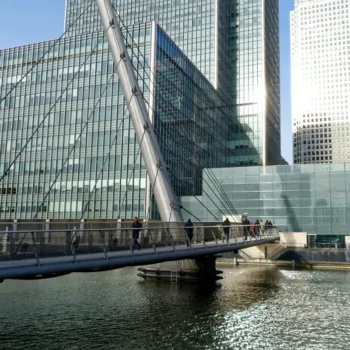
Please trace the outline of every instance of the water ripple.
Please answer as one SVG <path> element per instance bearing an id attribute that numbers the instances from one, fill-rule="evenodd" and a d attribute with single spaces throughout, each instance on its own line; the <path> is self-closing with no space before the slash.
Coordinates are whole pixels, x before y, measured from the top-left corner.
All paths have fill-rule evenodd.
<path id="1" fill-rule="evenodd" d="M 284 270 L 271 267 L 240 267 L 233 269 L 224 269 L 223 280 L 216 286 L 179 285 L 159 283 L 145 283 L 137 277 L 135 268 L 127 268 L 110 272 L 91 274 L 73 274 L 55 279 L 39 281 L 6 281 L 0 285 L 0 349 L 64 349 L 71 350 L 120 349 L 124 350 L 135 349 L 177 349 L 181 350 L 194 349 L 222 350 L 231 349 L 291 349 L 320 350 L 324 349 L 341 350 L 350 348 L 350 309 L 348 298 L 350 291 L 350 273 L 344 272 Z"/>

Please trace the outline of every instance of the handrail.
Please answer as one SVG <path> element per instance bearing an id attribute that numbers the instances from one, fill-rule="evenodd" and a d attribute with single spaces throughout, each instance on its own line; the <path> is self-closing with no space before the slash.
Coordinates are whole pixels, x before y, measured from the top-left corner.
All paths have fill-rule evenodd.
<path id="1" fill-rule="evenodd" d="M 31 229 L 25 230 L 12 230 L 0 231 L 0 244 L 1 248 L 0 261 L 5 259 L 16 260 L 35 258 L 38 266 L 42 258 L 64 256 L 71 256 L 73 262 L 77 262 L 77 256 L 83 254 L 102 253 L 104 259 L 109 260 L 110 252 L 123 251 L 129 251 L 133 257 L 141 253 L 135 254 L 131 238 L 132 227 L 106 227 L 84 228 L 83 225 L 58 229 L 51 229 L 46 224 L 44 228 L 35 230 Z M 226 249 L 232 246 L 242 247 L 247 244 L 251 245 L 260 244 L 270 238 L 278 239 L 278 231 L 276 227 L 253 239 L 250 235 L 246 241 L 243 227 L 249 225 L 235 225 L 230 227 L 229 240 L 222 244 L 220 232 L 217 225 L 193 225 L 197 232 L 197 239 L 191 243 L 187 236 L 184 224 L 166 222 L 162 225 L 141 228 L 140 242 L 142 249 L 151 248 L 152 254 L 157 255 L 160 249 L 171 249 L 173 253 L 177 254 L 178 249 L 186 249 L 193 252 L 199 249 L 221 248 L 225 245 Z M 190 243 L 186 248 L 186 241 Z"/>
<path id="2" fill-rule="evenodd" d="M 72 228 L 52 229 L 48 229 L 44 228 L 39 230 L 34 230 L 29 228 L 25 230 L 8 230 L 0 231 L 0 234 L 13 233 L 26 233 L 31 232 L 35 233 L 48 232 L 61 232 L 70 231 L 74 229 Z M 119 231 L 132 230 L 132 227 L 118 227 L 98 228 L 100 227 L 92 228 L 82 228 L 78 227 L 80 228 L 76 228 L 76 231 L 83 232 L 109 231 L 113 230 L 114 231 Z M 166 230 L 175 230 L 184 229 L 184 225 L 180 225 L 183 223 L 173 223 L 175 224 L 172 226 L 145 227 L 139 229 L 142 231 L 153 230 L 157 230 L 161 229 Z M 193 226 L 199 228 L 208 228 L 206 229 L 214 228 L 218 229 L 218 225 L 212 226 L 208 226 L 202 225 L 204 226 Z M 244 227 L 250 225 L 235 225 L 235 227 Z M 270 228 L 276 228 L 275 226 Z"/>

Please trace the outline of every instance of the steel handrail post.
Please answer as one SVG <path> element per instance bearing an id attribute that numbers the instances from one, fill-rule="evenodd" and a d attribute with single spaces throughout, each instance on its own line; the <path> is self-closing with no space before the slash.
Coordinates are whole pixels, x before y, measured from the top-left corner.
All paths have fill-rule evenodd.
<path id="1" fill-rule="evenodd" d="M 134 250 L 132 248 L 131 242 L 131 238 L 129 234 L 128 230 L 126 230 L 126 236 L 130 251 L 132 256 L 134 256 Z"/>
<path id="2" fill-rule="evenodd" d="M 205 227 L 203 227 L 203 244 L 206 249 L 207 249 L 207 246 L 205 242 Z"/>
<path id="3" fill-rule="evenodd" d="M 70 230 L 65 231 L 66 233 L 66 239 L 65 246 L 66 244 L 65 250 L 65 254 L 68 255 L 71 250 L 71 234 Z"/>
<path id="4" fill-rule="evenodd" d="M 238 226 L 238 230 L 236 230 L 235 231 L 234 237 L 233 237 L 235 241 L 236 245 L 238 245 L 237 236 L 237 231 L 238 231 L 238 235 L 239 233 L 239 228 Z"/>
<path id="5" fill-rule="evenodd" d="M 172 234 L 171 234 L 169 229 L 167 229 L 167 233 L 168 233 L 171 245 L 173 249 L 174 254 L 176 251 L 176 250 L 173 237 Z"/>
<path id="6" fill-rule="evenodd" d="M 74 227 L 73 232 L 73 238 L 71 240 L 71 251 L 73 259 L 73 262 L 77 261 L 76 260 L 76 248 L 74 242 L 74 241 L 76 237 L 76 227 Z"/>
<path id="7" fill-rule="evenodd" d="M 90 231 L 88 231 L 88 251 L 91 255 L 92 251 L 92 247 L 93 243 L 92 240 L 93 242 L 92 236 L 92 232 Z"/>
<path id="8" fill-rule="evenodd" d="M 107 231 L 108 233 L 108 250 L 111 251 L 113 250 L 113 232 L 111 231 Z"/>
<path id="9" fill-rule="evenodd" d="M 155 241 L 152 234 L 151 230 L 147 229 L 148 233 L 147 231 L 147 235 L 149 235 L 151 237 L 153 249 L 155 254 L 157 254 Z"/>
<path id="10" fill-rule="evenodd" d="M 15 256 L 15 252 L 14 250 L 15 246 L 14 241 L 15 243 L 14 238 L 14 232 L 10 232 L 10 258 L 14 257 Z M 7 246 L 7 244 L 5 245 Z M 7 251 L 7 247 L 6 248 Z"/>
<path id="11" fill-rule="evenodd" d="M 32 231 L 31 234 L 33 242 L 34 251 L 36 259 L 36 265 L 39 266 L 40 262 L 40 261 L 37 251 L 36 247 L 36 243 L 35 239 L 34 234 Z"/>
<path id="12" fill-rule="evenodd" d="M 105 244 L 105 237 L 104 232 L 102 233 L 103 232 L 99 230 L 100 238 L 100 243 L 104 244 L 103 245 L 103 250 L 105 260 L 106 259 L 108 258 L 107 251 Z"/>
<path id="13" fill-rule="evenodd" d="M 216 236 L 213 230 L 211 230 L 212 234 L 214 238 L 215 243 L 216 241 L 216 245 L 218 248 L 218 244 Z"/>

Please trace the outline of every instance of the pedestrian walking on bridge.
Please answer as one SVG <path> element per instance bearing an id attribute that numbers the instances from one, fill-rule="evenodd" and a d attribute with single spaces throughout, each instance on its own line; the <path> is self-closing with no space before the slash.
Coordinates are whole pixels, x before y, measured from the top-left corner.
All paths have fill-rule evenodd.
<path id="1" fill-rule="evenodd" d="M 192 243 L 193 233 L 193 224 L 189 218 L 185 225 L 186 239 L 187 247 Z"/>
<path id="2" fill-rule="evenodd" d="M 230 226 L 230 222 L 227 217 L 222 224 L 223 230 L 226 240 L 227 244 L 229 241 L 229 232 L 230 228 L 231 224 Z M 223 241 L 224 243 L 224 240 Z"/>
<path id="3" fill-rule="evenodd" d="M 134 250 L 137 245 L 139 251 L 141 249 L 141 247 L 137 240 L 138 240 L 140 231 L 141 231 L 142 225 L 139 221 L 137 217 L 136 218 L 135 216 L 134 221 L 131 227 L 132 227 L 133 237 L 133 243 L 132 250 Z"/>

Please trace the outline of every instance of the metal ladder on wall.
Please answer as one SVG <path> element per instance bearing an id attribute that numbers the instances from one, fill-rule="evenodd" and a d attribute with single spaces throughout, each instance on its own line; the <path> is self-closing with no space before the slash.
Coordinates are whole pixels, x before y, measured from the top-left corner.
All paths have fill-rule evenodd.
<path id="1" fill-rule="evenodd" d="M 176 270 L 171 270 L 170 273 L 170 279 L 171 283 L 177 283 L 178 281 L 178 271 Z"/>

